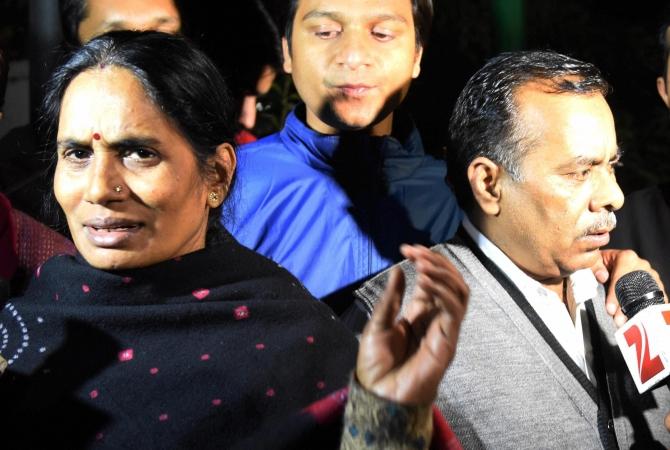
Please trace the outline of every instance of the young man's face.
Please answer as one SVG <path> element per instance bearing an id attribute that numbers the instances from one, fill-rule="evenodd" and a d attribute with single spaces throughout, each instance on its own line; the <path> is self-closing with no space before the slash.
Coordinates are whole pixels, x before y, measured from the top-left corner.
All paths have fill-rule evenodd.
<path id="1" fill-rule="evenodd" d="M 93 38 L 106 32 L 118 30 L 155 30 L 175 34 L 181 29 L 181 21 L 179 13 L 172 0 L 86 0 L 87 16 L 79 25 L 78 32 L 79 39 L 82 44 L 87 42 Z"/>
<path id="2" fill-rule="evenodd" d="M 391 133 L 392 111 L 399 105 L 406 94 L 412 79 L 419 75 L 422 50 L 416 43 L 411 0 L 300 0 L 293 23 L 291 49 L 284 39 L 284 69 L 292 75 L 297 90 L 306 105 L 308 126 L 322 133 L 333 134 L 347 130 L 369 129 L 372 134 L 381 135 Z"/>

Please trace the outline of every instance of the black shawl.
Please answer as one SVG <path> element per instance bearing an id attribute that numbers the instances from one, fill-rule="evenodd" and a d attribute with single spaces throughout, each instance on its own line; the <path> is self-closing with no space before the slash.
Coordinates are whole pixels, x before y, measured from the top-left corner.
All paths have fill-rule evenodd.
<path id="1" fill-rule="evenodd" d="M 79 256 L 55 256 L 38 269 L 24 297 L 9 301 L 0 315 L 0 353 L 10 364 L 0 380 L 0 445 L 4 448 L 228 448 L 241 441 L 252 442 L 255 434 L 344 385 L 355 360 L 356 340 L 323 304 L 314 300 L 296 279 L 278 265 L 242 247 L 229 236 L 220 244 L 143 269 L 114 272 L 94 269 Z"/>

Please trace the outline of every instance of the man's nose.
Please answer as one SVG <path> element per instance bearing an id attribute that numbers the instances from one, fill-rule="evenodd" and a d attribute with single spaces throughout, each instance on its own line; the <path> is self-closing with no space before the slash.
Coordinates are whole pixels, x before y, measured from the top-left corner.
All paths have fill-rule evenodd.
<path id="1" fill-rule="evenodd" d="M 371 60 L 370 43 L 371 36 L 363 30 L 352 29 L 343 32 L 339 40 L 336 61 L 339 65 L 345 66 L 352 70 L 355 70 L 362 66 L 369 65 Z"/>
<path id="2" fill-rule="evenodd" d="M 612 211 L 616 211 L 622 207 L 624 202 L 624 195 L 616 180 L 614 172 L 606 171 L 600 175 L 597 185 L 595 186 L 590 208 L 594 211 L 598 211 L 605 209 Z"/>

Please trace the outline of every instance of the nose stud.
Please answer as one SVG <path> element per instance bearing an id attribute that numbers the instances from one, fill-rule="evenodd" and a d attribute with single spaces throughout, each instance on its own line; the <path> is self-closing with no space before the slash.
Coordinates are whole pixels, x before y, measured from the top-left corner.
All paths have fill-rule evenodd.
<path id="1" fill-rule="evenodd" d="M 119 193 L 123 192 L 121 191 L 123 190 L 121 185 L 118 185 L 113 188 L 114 192 Z"/>

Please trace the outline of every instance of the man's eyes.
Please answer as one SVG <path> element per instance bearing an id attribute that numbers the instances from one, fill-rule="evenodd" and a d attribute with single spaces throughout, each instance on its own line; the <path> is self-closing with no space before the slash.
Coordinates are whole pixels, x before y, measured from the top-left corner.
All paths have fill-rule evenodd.
<path id="1" fill-rule="evenodd" d="M 393 33 L 387 30 L 372 30 L 371 34 L 374 37 L 378 40 L 384 42 L 392 40 L 395 37 Z"/>
<path id="2" fill-rule="evenodd" d="M 339 30 L 316 30 L 314 34 L 318 37 L 322 39 L 331 39 L 336 37 L 342 32 Z"/>
<path id="3" fill-rule="evenodd" d="M 591 174 L 591 168 L 587 168 L 585 169 L 581 169 L 570 173 L 569 176 L 574 179 L 579 181 L 583 181 L 587 179 Z"/>
<path id="4" fill-rule="evenodd" d="M 315 28 L 312 32 L 314 36 L 324 40 L 330 40 L 339 37 L 344 31 L 340 26 L 321 26 Z M 396 33 L 388 29 L 376 27 L 370 30 L 370 35 L 378 41 L 383 42 L 391 41 L 396 37 Z"/>

